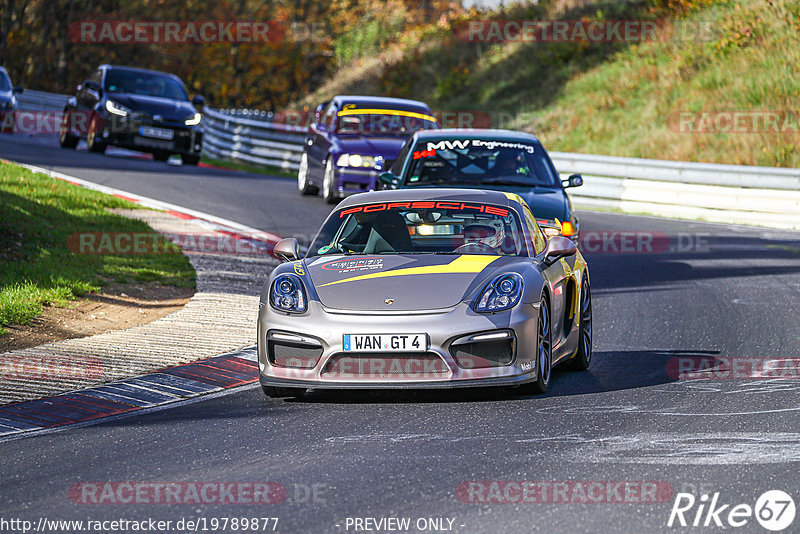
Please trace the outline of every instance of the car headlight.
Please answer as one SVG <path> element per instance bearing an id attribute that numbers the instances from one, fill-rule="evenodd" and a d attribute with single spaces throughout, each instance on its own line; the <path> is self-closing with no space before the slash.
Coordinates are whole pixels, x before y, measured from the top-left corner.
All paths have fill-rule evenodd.
<path id="1" fill-rule="evenodd" d="M 185 120 L 185 125 L 190 126 L 192 126 L 200 124 L 202 117 L 202 115 L 198 112 L 193 115 Z"/>
<path id="2" fill-rule="evenodd" d="M 475 311 L 483 313 L 491 313 L 510 309 L 518 304 L 522 296 L 524 284 L 522 277 L 515 273 L 509 273 L 497 277 L 485 287 L 475 305 Z"/>
<path id="3" fill-rule="evenodd" d="M 372 168 L 380 168 L 380 164 L 382 163 L 383 157 L 364 156 L 356 154 L 348 154 L 346 153 L 341 155 L 337 158 L 336 165 L 340 167 Z"/>
<path id="4" fill-rule="evenodd" d="M 112 114 L 124 117 L 128 115 L 131 110 L 128 108 L 111 100 L 107 100 L 105 106 L 107 111 Z"/>
<path id="5" fill-rule="evenodd" d="M 280 311 L 301 313 L 306 311 L 307 307 L 307 298 L 302 283 L 298 277 L 291 275 L 279 275 L 273 282 L 270 293 L 270 302 L 273 308 Z"/>

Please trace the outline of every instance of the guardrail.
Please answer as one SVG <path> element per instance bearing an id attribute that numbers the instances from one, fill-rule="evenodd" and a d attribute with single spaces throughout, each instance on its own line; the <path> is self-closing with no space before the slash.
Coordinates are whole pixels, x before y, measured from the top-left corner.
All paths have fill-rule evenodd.
<path id="1" fill-rule="evenodd" d="M 584 176 L 584 186 L 570 190 L 570 195 L 577 207 L 594 207 L 669 217 L 697 219 L 717 222 L 752 225 L 789 229 L 800 229 L 800 169 L 792 169 L 682 162 L 551 152 L 554 163 L 564 179 L 575 172 Z"/>
<path id="2" fill-rule="evenodd" d="M 203 112 L 204 117 L 203 121 L 205 132 L 203 152 L 213 157 L 231 158 L 251 163 L 278 167 L 294 170 L 298 170 L 305 138 L 305 128 L 274 123 L 271 114 L 245 114 L 227 111 L 222 111 L 206 108 Z"/>
<path id="3" fill-rule="evenodd" d="M 563 178 L 577 172 L 584 176 L 584 186 L 570 190 L 570 196 L 577 207 L 612 209 L 626 212 L 791 229 L 800 229 L 800 169 L 792 169 L 669 161 L 569 153 L 551 152 L 551 157 Z M 218 110 L 206 107 L 203 111 L 205 132 L 204 153 L 212 157 L 225 158 L 294 170 L 298 168 L 305 135 L 305 127 L 275 123 L 271 112 L 248 110 Z M 26 90 L 18 99 L 20 110 L 61 110 L 68 96 Z"/>
<path id="4" fill-rule="evenodd" d="M 25 89 L 23 93 L 17 96 L 18 104 L 16 108 L 25 111 L 62 111 L 69 97 L 65 95 Z"/>

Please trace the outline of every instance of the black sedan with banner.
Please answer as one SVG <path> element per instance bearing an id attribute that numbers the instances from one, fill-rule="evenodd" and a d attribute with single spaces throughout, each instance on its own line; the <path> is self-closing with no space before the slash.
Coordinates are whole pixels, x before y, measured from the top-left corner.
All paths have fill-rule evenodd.
<path id="1" fill-rule="evenodd" d="M 565 189 L 582 185 L 582 177 L 576 174 L 563 181 L 543 145 L 535 136 L 527 133 L 507 130 L 471 130 L 444 129 L 433 131 L 418 131 L 408 140 L 393 166 L 379 177 L 382 189 L 445 187 L 473 188 L 505 191 L 520 195 L 533 211 L 539 223 L 547 233 L 561 234 L 579 242 L 579 222 Z"/>
<path id="2" fill-rule="evenodd" d="M 179 154 L 185 164 L 195 165 L 200 161 L 203 139 L 202 118 L 197 108 L 205 104 L 201 95 L 190 99 L 186 86 L 177 76 L 161 72 L 121 66 L 101 65 L 77 89 L 76 95 L 70 98 L 65 108 L 60 131 L 60 145 L 65 148 L 75 148 L 80 138 L 85 137 L 89 151 L 103 153 L 107 146 L 116 146 L 151 153 L 156 161 L 165 161 L 173 154 Z"/>

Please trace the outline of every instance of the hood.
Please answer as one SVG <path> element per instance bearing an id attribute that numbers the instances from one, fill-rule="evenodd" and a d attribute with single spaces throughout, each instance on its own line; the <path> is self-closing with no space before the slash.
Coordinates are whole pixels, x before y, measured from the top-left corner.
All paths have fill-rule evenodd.
<path id="1" fill-rule="evenodd" d="M 406 137 L 384 137 L 350 136 L 338 137 L 336 141 L 341 152 L 346 153 L 363 155 L 382 156 L 388 159 L 395 159 L 399 153 L 406 140 Z"/>
<path id="2" fill-rule="evenodd" d="M 566 193 L 560 189 L 538 189 L 536 190 L 528 190 L 518 193 L 526 202 L 537 219 L 547 219 L 552 220 L 556 218 L 563 222 L 569 220 L 570 216 L 568 206 L 568 199 Z"/>
<path id="3" fill-rule="evenodd" d="M 540 188 L 534 189 L 526 187 L 502 186 L 493 186 L 481 185 L 480 188 L 483 189 L 503 191 L 517 194 L 524 199 L 537 219 L 547 219 L 552 220 L 557 218 L 561 221 L 569 220 L 569 213 L 567 194 L 561 189 L 554 189 Z"/>
<path id="4" fill-rule="evenodd" d="M 323 305 L 334 309 L 375 311 L 406 311 L 439 309 L 452 307 L 471 295 L 490 275 L 515 258 L 483 255 L 378 255 L 374 256 L 322 256 L 304 260 L 307 272 Z M 394 301 L 387 305 L 387 299 Z"/>
<path id="5" fill-rule="evenodd" d="M 141 95 L 125 93 L 109 93 L 108 98 L 131 109 L 133 112 L 143 112 L 149 115 L 161 115 L 165 121 L 180 121 L 197 112 L 191 102 Z"/>

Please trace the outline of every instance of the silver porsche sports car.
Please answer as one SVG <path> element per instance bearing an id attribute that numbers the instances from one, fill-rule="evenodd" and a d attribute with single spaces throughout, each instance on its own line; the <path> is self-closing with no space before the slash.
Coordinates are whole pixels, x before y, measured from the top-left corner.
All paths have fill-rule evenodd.
<path id="1" fill-rule="evenodd" d="M 572 241 L 559 235 L 546 239 L 525 201 L 515 194 L 467 189 L 405 189 L 353 195 L 340 203 L 323 224 L 304 259 L 300 259 L 297 240 L 287 238 L 275 245 L 274 254 L 287 262 L 276 268 L 262 291 L 258 321 L 258 356 L 261 386 L 268 396 L 299 396 L 309 388 L 443 388 L 481 386 L 523 386 L 541 394 L 548 389 L 553 365 L 568 361 L 577 370 L 587 369 L 592 355 L 592 313 L 588 266 Z"/>

